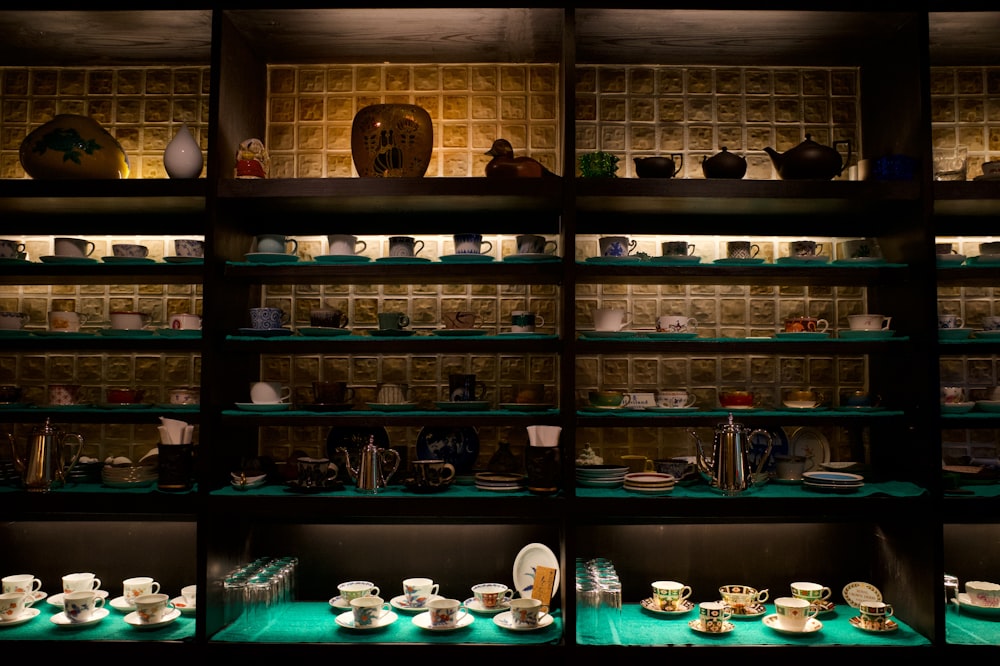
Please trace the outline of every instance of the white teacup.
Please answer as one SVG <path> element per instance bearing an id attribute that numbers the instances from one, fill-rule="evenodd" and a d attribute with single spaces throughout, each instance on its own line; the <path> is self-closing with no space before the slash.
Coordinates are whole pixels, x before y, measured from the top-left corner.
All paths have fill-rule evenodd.
<path id="1" fill-rule="evenodd" d="M 981 581 L 967 581 L 965 585 L 966 593 L 968 594 L 971 604 L 976 606 L 994 608 L 1000 608 L 1000 585 L 991 582 Z"/>
<path id="2" fill-rule="evenodd" d="M 251 384 L 250 393 L 251 402 L 255 404 L 274 404 L 287 402 L 291 395 L 291 388 L 283 385 L 278 382 L 255 382 Z"/>
<path id="3" fill-rule="evenodd" d="M 345 234 L 332 234 L 327 236 L 330 255 L 353 255 L 365 251 L 367 246 L 366 242 L 353 235 Z"/>
<path id="4" fill-rule="evenodd" d="M 499 583 L 483 583 L 472 586 L 471 589 L 476 600 L 480 603 L 483 608 L 492 609 L 498 606 L 508 604 L 513 597 L 513 591 L 506 585 Z"/>
<path id="5" fill-rule="evenodd" d="M 161 622 L 168 613 L 173 610 L 174 606 L 170 601 L 168 595 L 164 594 L 155 593 L 138 596 L 134 600 L 134 604 L 139 622 L 143 624 L 153 624 Z"/>
<path id="6" fill-rule="evenodd" d="M 151 315 L 139 312 L 114 311 L 109 313 L 109 317 L 112 329 L 121 330 L 140 330 L 150 323 Z"/>
<path id="7" fill-rule="evenodd" d="M 262 234 L 256 236 L 256 249 L 258 253 L 279 254 L 296 254 L 298 247 L 297 239 L 287 237 L 282 234 Z"/>
<path id="8" fill-rule="evenodd" d="M 200 330 L 202 327 L 202 321 L 201 317 L 195 314 L 187 313 L 178 313 L 170 316 L 169 321 L 169 328 L 176 330 Z"/>
<path id="9" fill-rule="evenodd" d="M 673 409 L 684 409 L 692 407 L 696 404 L 697 398 L 693 393 L 681 389 L 675 390 L 666 390 L 658 392 L 657 401 L 657 405 L 662 408 Z"/>
<path id="10" fill-rule="evenodd" d="M 72 311 L 49 311 L 48 316 L 49 330 L 55 332 L 79 332 L 81 327 L 88 319 L 85 315 Z"/>
<path id="11" fill-rule="evenodd" d="M 943 386 L 940 390 L 940 399 L 942 404 L 954 404 L 963 402 L 965 399 L 965 392 L 964 387 L 958 386 Z"/>
<path id="12" fill-rule="evenodd" d="M 65 615 L 71 623 L 82 623 L 90 621 L 97 609 L 103 607 L 104 603 L 104 598 L 98 595 L 95 590 L 82 590 L 66 593 L 63 595 L 63 611 Z"/>
<path id="13" fill-rule="evenodd" d="M 0 622 L 8 622 L 20 619 L 27 608 L 31 607 L 35 600 L 33 594 L 22 592 L 6 592 L 0 595 Z"/>
<path id="14" fill-rule="evenodd" d="M 94 591 L 100 589 L 102 581 L 92 573 L 85 572 L 67 574 L 62 577 L 62 586 L 64 594 L 83 591 Z"/>
<path id="15" fill-rule="evenodd" d="M 94 252 L 96 245 L 91 241 L 79 238 L 58 237 L 54 239 L 54 252 L 56 256 L 69 257 L 76 257 L 80 258 L 89 256 Z"/>
<path id="16" fill-rule="evenodd" d="M 123 595 L 125 600 L 128 605 L 133 606 L 136 598 L 145 595 L 158 593 L 160 589 L 160 583 L 149 577 L 133 577 L 123 580 Z"/>
<path id="17" fill-rule="evenodd" d="M 882 330 L 888 329 L 891 322 L 891 317 L 887 317 L 879 314 L 856 314 L 847 316 L 850 329 L 863 331 Z"/>
<path id="18" fill-rule="evenodd" d="M 809 620 L 818 613 L 818 608 L 812 605 L 809 600 L 796 597 L 780 597 L 774 600 L 774 604 L 777 617 L 777 624 L 783 629 L 791 631 L 803 631 Z"/>
<path id="19" fill-rule="evenodd" d="M 181 596 L 185 604 L 190 608 L 195 608 L 197 601 L 197 585 L 188 585 L 181 588 Z"/>
<path id="20" fill-rule="evenodd" d="M 31 574 L 14 574 L 2 578 L 2 591 L 4 594 L 17 592 L 30 594 L 39 591 L 42 585 L 42 581 Z"/>
<path id="21" fill-rule="evenodd" d="M 627 314 L 624 309 L 614 308 L 594 308 L 592 311 L 595 329 L 598 331 L 612 332 L 621 330 L 631 322 L 625 318 Z"/>
<path id="22" fill-rule="evenodd" d="M 940 313 L 938 316 L 938 328 L 943 330 L 948 329 L 958 329 L 963 327 L 964 323 L 963 318 L 957 315 Z"/>
<path id="23" fill-rule="evenodd" d="M 514 627 L 521 628 L 529 628 L 538 626 L 539 622 L 543 620 L 548 613 L 548 607 L 543 604 L 541 600 L 532 598 L 517 598 L 511 600 L 510 605 L 511 620 Z"/>
<path id="24" fill-rule="evenodd" d="M 429 614 L 431 627 L 438 629 L 455 628 L 463 619 L 469 615 L 469 611 L 462 602 L 456 599 L 433 599 L 427 603 Z"/>
<path id="25" fill-rule="evenodd" d="M 381 619 L 385 617 L 390 611 L 390 605 L 384 601 L 381 597 L 374 595 L 368 595 L 359 597 L 350 600 L 349 604 L 351 608 L 355 627 L 373 627 L 378 625 Z"/>
<path id="26" fill-rule="evenodd" d="M 380 593 L 380 588 L 370 581 L 357 580 L 353 581 L 348 581 L 338 584 L 337 589 L 342 599 L 349 602 L 355 599 L 367 596 L 377 597 Z"/>
<path id="27" fill-rule="evenodd" d="M 411 608 L 422 608 L 426 605 L 430 597 L 438 594 L 439 588 L 439 584 L 435 583 L 432 579 L 424 577 L 405 578 L 402 582 L 403 589 L 406 605 Z"/>
<path id="28" fill-rule="evenodd" d="M 698 327 L 698 323 L 695 318 L 686 316 L 666 315 L 661 315 L 656 322 L 656 328 L 657 332 L 680 333 L 695 332 Z"/>

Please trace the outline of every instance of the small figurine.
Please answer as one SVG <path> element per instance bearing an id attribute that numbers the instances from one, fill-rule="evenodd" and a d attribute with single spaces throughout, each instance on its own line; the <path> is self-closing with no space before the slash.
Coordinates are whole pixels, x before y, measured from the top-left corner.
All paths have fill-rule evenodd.
<path id="1" fill-rule="evenodd" d="M 263 179 L 268 178 L 270 162 L 268 153 L 262 141 L 256 138 L 251 138 L 240 143 L 236 155 L 235 177 L 243 179 Z"/>
<path id="2" fill-rule="evenodd" d="M 485 167 L 485 176 L 495 178 L 549 177 L 559 177 L 535 159 L 526 156 L 515 157 L 511 143 L 504 139 L 496 139 L 490 150 L 484 154 L 494 157 Z"/>

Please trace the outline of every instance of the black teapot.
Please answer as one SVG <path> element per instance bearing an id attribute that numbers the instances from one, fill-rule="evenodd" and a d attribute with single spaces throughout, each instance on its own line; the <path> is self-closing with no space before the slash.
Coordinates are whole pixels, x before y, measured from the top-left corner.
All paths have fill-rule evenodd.
<path id="1" fill-rule="evenodd" d="M 747 161 L 742 157 L 728 152 L 727 147 L 723 146 L 720 152 L 713 156 L 703 159 L 702 164 L 703 175 L 707 178 L 730 179 L 742 179 L 746 173 L 747 169 Z"/>
<path id="2" fill-rule="evenodd" d="M 668 156 L 658 156 L 642 158 L 636 157 L 632 158 L 635 164 L 637 175 L 641 178 L 670 178 L 679 173 L 683 163 L 683 154 L 678 153 Z"/>
<path id="3" fill-rule="evenodd" d="M 851 157 L 851 143 L 848 139 L 835 141 L 833 147 L 825 146 L 812 140 L 808 133 L 803 142 L 783 153 L 778 153 L 768 146 L 763 149 L 770 157 L 781 178 L 788 180 L 810 179 L 829 180 L 841 174 Z M 842 160 L 840 153 L 836 149 L 837 144 L 845 144 L 847 148 L 847 161 Z"/>

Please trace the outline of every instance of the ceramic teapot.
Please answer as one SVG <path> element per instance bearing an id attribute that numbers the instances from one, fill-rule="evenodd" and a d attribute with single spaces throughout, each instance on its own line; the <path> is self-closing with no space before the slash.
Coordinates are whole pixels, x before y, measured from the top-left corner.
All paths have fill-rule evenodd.
<path id="1" fill-rule="evenodd" d="M 786 180 L 811 179 L 829 180 L 841 174 L 845 166 L 851 162 L 852 146 L 850 140 L 835 140 L 833 147 L 825 146 L 812 140 L 810 134 L 806 134 L 803 142 L 783 153 L 778 153 L 770 147 L 765 147 L 764 151 L 769 155 L 780 177 Z M 839 143 L 847 146 L 847 160 L 843 160 L 836 147 Z"/>
<path id="2" fill-rule="evenodd" d="M 633 158 L 637 175 L 641 178 L 670 178 L 679 173 L 683 163 L 683 154 L 676 153 L 669 156 L 658 156 L 642 158 L 636 157 Z"/>
<path id="3" fill-rule="evenodd" d="M 749 432 L 740 424 L 734 422 L 731 412 L 727 421 L 716 426 L 712 453 L 710 457 L 704 452 L 702 443 L 693 429 L 688 432 L 694 438 L 697 446 L 697 455 L 696 460 L 699 471 L 711 477 L 711 484 L 727 495 L 736 495 L 750 488 L 755 483 L 754 476 L 761 473 L 770 455 L 774 443 L 772 435 L 767 430 L 756 429 Z M 766 438 L 767 444 L 756 470 L 751 467 L 751 452 L 752 442 L 758 434 Z"/>
<path id="4" fill-rule="evenodd" d="M 356 469 L 353 465 L 348 452 L 344 447 L 339 447 L 335 450 L 344 456 L 345 464 L 350 477 L 356 484 L 356 491 L 364 493 L 375 494 L 386 487 L 388 478 L 395 474 L 401 462 L 400 453 L 394 449 L 380 448 L 375 445 L 375 437 L 371 436 L 368 443 L 359 452 Z"/>
<path id="5" fill-rule="evenodd" d="M 720 152 L 713 156 L 703 159 L 702 164 L 703 175 L 707 178 L 730 179 L 742 179 L 746 173 L 747 169 L 747 161 L 742 157 L 728 152 L 727 147 L 723 146 Z"/>
<path id="6" fill-rule="evenodd" d="M 55 485 L 62 485 L 67 475 L 79 459 L 84 443 L 83 437 L 76 433 L 65 433 L 52 425 L 48 417 L 43 425 L 34 429 L 29 440 L 25 459 L 18 458 L 13 436 L 8 433 L 10 445 L 15 467 L 21 475 L 24 486 L 30 492 L 47 492 Z M 68 463 L 64 459 L 64 447 L 71 438 L 76 441 L 77 446 Z"/>

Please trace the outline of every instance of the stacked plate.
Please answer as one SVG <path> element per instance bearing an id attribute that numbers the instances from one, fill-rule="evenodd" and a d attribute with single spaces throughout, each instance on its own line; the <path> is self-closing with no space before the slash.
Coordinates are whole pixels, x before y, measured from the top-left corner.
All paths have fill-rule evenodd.
<path id="1" fill-rule="evenodd" d="M 106 486 L 114 488 L 130 488 L 151 486 L 157 482 L 158 478 L 157 467 L 150 465 L 139 464 L 141 465 L 124 464 L 120 465 L 105 465 L 101 472 L 101 481 Z"/>
<path id="2" fill-rule="evenodd" d="M 576 485 L 581 487 L 604 488 L 617 488 L 621 487 L 628 472 L 628 467 L 621 465 L 577 465 L 576 470 Z"/>
<path id="3" fill-rule="evenodd" d="M 481 490 L 497 492 L 516 491 L 523 489 L 524 481 L 524 475 L 503 473 L 482 472 L 475 475 L 475 486 Z"/>
<path id="4" fill-rule="evenodd" d="M 803 472 L 803 488 L 824 492 L 848 493 L 853 492 L 864 486 L 864 477 L 857 474 L 829 471 L 821 471 L 817 472 Z"/>
<path id="5" fill-rule="evenodd" d="M 673 489 L 677 479 L 669 474 L 651 472 L 627 473 L 624 478 L 624 487 L 627 491 L 644 494 L 657 495 L 670 494 Z"/>

